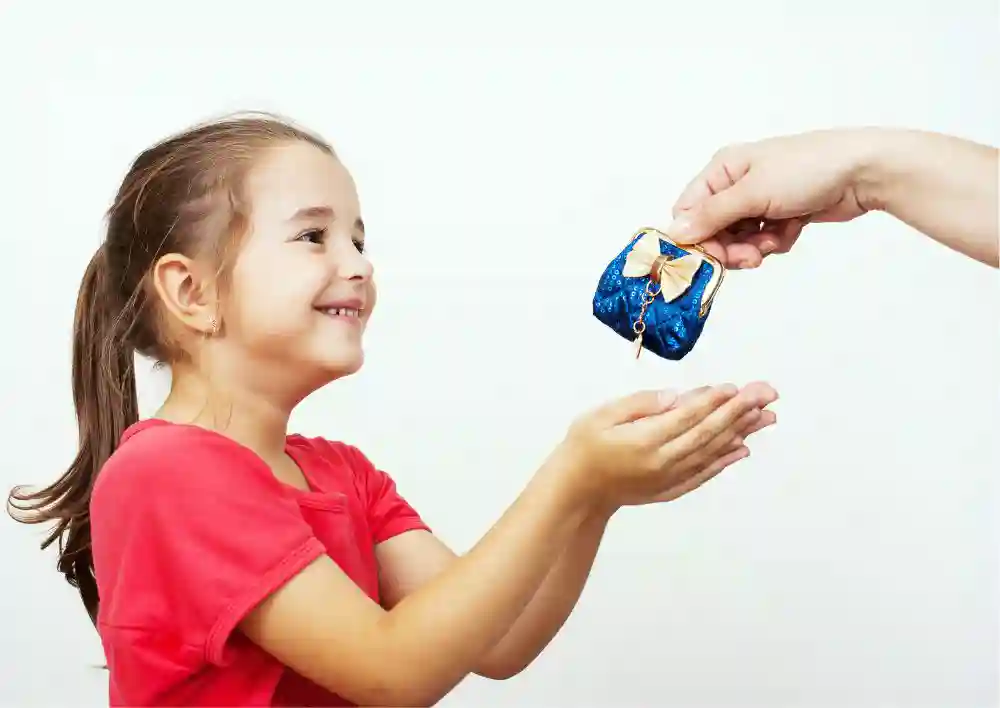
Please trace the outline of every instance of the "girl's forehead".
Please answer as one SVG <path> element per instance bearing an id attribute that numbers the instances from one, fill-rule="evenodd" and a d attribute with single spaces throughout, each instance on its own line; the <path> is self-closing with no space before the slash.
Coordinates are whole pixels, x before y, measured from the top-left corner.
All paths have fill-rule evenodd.
<path id="1" fill-rule="evenodd" d="M 326 205 L 335 212 L 354 219 L 358 217 L 358 200 L 354 182 L 346 168 L 333 156 L 308 143 L 291 143 L 265 152 L 248 176 L 246 191 L 256 215 L 262 219 L 286 221 L 300 215 L 304 210 L 317 205 Z"/>

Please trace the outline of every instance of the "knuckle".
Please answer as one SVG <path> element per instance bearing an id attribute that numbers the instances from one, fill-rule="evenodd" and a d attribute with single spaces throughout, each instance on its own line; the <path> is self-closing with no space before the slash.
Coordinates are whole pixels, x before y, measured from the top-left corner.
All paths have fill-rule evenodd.
<path id="1" fill-rule="evenodd" d="M 598 428 L 592 416 L 581 416 L 571 422 L 568 429 L 568 436 L 574 438 L 585 440 L 593 438 L 598 432 Z"/>
<path id="2" fill-rule="evenodd" d="M 690 428 L 696 424 L 702 418 L 702 412 L 700 407 L 696 408 L 690 408 L 683 411 L 679 417 L 679 423 L 681 427 L 685 429 Z"/>
<path id="3" fill-rule="evenodd" d="M 692 475 L 702 466 L 700 456 L 691 455 L 680 461 L 671 467 L 671 478 L 682 481 Z"/>
<path id="4" fill-rule="evenodd" d="M 715 431 L 706 426 L 702 426 L 694 430 L 691 443 L 696 451 L 701 451 L 711 443 L 716 436 Z"/>
<path id="5" fill-rule="evenodd" d="M 727 144 L 717 149 L 714 153 L 712 157 L 713 162 L 724 162 L 727 157 L 731 154 L 734 146 L 733 144 Z"/>
<path id="6" fill-rule="evenodd" d="M 641 473 L 645 476 L 653 476 L 659 474 L 662 468 L 658 460 L 651 456 L 646 456 L 640 464 Z"/>
<path id="7" fill-rule="evenodd" d="M 743 144 L 738 142 L 734 142 L 723 146 L 721 148 L 717 149 L 713 156 L 713 160 L 717 162 L 724 162 L 736 155 L 741 148 Z"/>
<path id="8" fill-rule="evenodd" d="M 660 450 L 655 457 L 655 465 L 657 470 L 661 471 L 667 471 L 671 473 L 676 466 L 683 459 L 684 455 L 679 453 L 675 445 L 669 445 Z"/>
<path id="9" fill-rule="evenodd" d="M 633 400 L 635 408 L 640 412 L 646 414 L 650 414 L 656 412 L 659 407 L 659 396 L 658 392 L 652 390 L 648 390 L 637 393 Z"/>

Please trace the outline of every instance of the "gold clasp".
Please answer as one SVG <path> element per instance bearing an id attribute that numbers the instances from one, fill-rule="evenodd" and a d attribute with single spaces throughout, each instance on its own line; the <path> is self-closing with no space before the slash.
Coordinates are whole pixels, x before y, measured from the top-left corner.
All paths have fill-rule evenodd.
<path id="1" fill-rule="evenodd" d="M 633 239 L 640 234 L 650 232 L 654 233 L 661 239 L 683 251 L 696 252 L 713 267 L 713 273 L 709 282 L 706 287 L 699 310 L 699 317 L 705 317 L 725 277 L 726 269 L 722 263 L 699 245 L 681 246 L 663 232 L 653 227 L 646 227 L 638 231 L 633 235 Z M 654 278 L 658 281 L 665 263 L 676 258 L 675 256 L 662 255 L 655 260 Z"/>

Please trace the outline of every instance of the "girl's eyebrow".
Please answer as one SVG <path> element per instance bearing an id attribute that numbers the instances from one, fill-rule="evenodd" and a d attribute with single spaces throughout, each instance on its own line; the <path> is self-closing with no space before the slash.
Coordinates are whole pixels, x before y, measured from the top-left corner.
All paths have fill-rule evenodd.
<path id="1" fill-rule="evenodd" d="M 323 205 L 319 206 L 312 206 L 299 209 L 289 218 L 289 221 L 299 221 L 307 219 L 320 218 L 331 220 L 335 219 L 336 215 L 332 207 Z M 359 217 L 355 222 L 354 226 L 364 234 L 365 228 L 363 220 Z"/>

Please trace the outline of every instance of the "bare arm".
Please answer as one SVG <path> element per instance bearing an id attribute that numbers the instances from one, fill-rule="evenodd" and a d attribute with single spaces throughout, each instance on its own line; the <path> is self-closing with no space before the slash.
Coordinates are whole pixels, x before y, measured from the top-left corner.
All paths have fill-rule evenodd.
<path id="1" fill-rule="evenodd" d="M 574 609 L 588 580 L 609 519 L 607 512 L 592 512 L 581 524 L 557 562 L 528 605 L 510 629 L 487 656 L 497 678 L 514 676 L 531 664 L 559 632 Z"/>
<path id="2" fill-rule="evenodd" d="M 516 675 L 528 666 L 545 648 L 560 630 L 575 607 L 589 576 L 610 515 L 610 510 L 606 512 L 593 512 L 582 521 L 524 610 L 501 638 L 474 667 L 474 672 L 488 678 L 502 680 Z M 395 537 L 377 547 L 383 603 L 390 608 L 447 569 L 459 557 L 436 537 L 425 531 L 414 531 Z"/>
<path id="3" fill-rule="evenodd" d="M 589 513 L 573 531 L 566 546 L 530 601 L 503 636 L 475 665 L 474 672 L 484 677 L 502 680 L 518 674 L 534 661 L 555 637 L 575 608 L 589 577 L 609 520 L 617 509 L 612 505 L 593 505 Z M 457 557 L 442 541 L 427 531 L 410 531 L 380 544 L 376 548 L 383 605 L 390 608 L 446 570 Z M 669 489 L 647 501 L 651 503 L 670 502 L 697 488 L 743 456 L 742 440 L 775 421 L 773 413 L 765 411 L 752 413 L 738 429 L 741 441 L 728 447 L 706 446 L 694 457 L 688 459 L 687 472 Z M 772 391 L 754 386 L 757 405 L 764 407 L 774 400 Z M 694 399 L 701 389 L 679 396 L 681 406 Z"/>
<path id="4" fill-rule="evenodd" d="M 720 150 L 686 187 L 673 206 L 674 220 L 667 231 L 681 243 L 698 243 L 732 268 L 756 268 L 768 254 L 787 252 L 797 240 L 804 224 L 815 222 L 848 222 L 871 210 L 882 210 L 942 244 L 981 262 L 998 267 L 1000 205 L 998 149 L 953 136 L 910 129 L 871 127 L 820 130 L 728 146 Z"/>
<path id="5" fill-rule="evenodd" d="M 429 705 L 439 700 L 471 671 L 478 660 L 502 637 L 529 600 L 588 511 L 567 488 L 563 471 L 555 466 L 542 470 L 484 538 L 471 550 L 417 592 L 410 594 L 389 613 L 373 602 L 326 556 L 318 559 L 249 614 L 240 627 L 253 640 L 285 664 L 320 685 L 357 703 L 384 705 Z"/>
<path id="6" fill-rule="evenodd" d="M 948 247 L 989 265 L 999 267 L 998 244 L 1000 236 L 1000 167 L 997 148 L 946 135 L 923 131 L 874 129 L 876 135 L 869 143 L 872 147 L 859 171 L 860 193 L 876 208 L 881 209 Z"/>
<path id="7" fill-rule="evenodd" d="M 674 400 L 658 391 L 641 392 L 611 403 L 575 421 L 565 440 L 494 526 L 468 553 L 456 559 L 448 568 L 387 611 L 365 595 L 327 556 L 317 559 L 253 609 L 239 625 L 245 635 L 295 672 L 355 703 L 385 705 L 426 705 L 436 703 L 480 663 L 523 611 L 582 522 L 598 507 L 611 507 L 654 496 L 690 476 L 689 470 L 703 467 L 707 456 L 737 440 L 745 416 L 759 405 L 757 388 L 726 385 L 696 394 L 689 403 L 670 409 Z"/>

